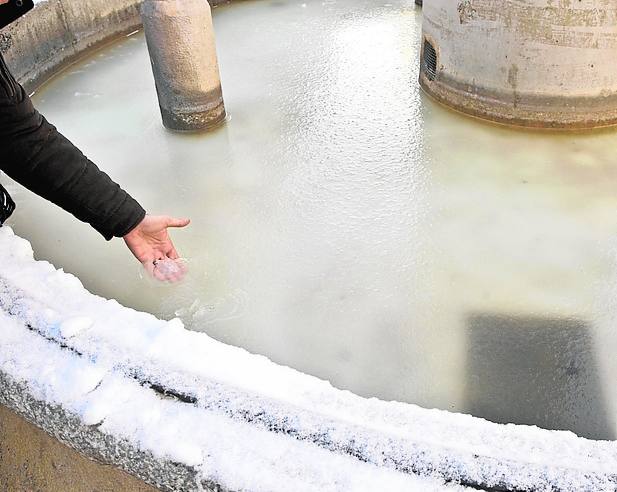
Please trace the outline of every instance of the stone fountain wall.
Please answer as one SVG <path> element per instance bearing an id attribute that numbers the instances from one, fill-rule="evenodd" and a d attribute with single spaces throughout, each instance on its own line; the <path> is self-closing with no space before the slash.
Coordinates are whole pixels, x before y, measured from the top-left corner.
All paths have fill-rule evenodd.
<path id="1" fill-rule="evenodd" d="M 7 28 L 0 32 L 0 50 L 16 77 L 28 91 L 32 91 L 51 76 L 81 56 L 87 51 L 102 45 L 117 37 L 131 32 L 142 27 L 139 12 L 141 0 L 47 0 L 37 4 L 35 11 L 29 13 Z M 227 3 L 231 0 L 209 0 L 212 6 Z"/>

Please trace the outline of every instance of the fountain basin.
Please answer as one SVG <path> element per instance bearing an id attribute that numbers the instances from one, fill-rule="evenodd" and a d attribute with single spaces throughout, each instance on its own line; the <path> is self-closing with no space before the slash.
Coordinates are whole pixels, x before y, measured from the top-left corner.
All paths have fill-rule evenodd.
<path id="1" fill-rule="evenodd" d="M 392 73 L 379 63 L 391 63 L 368 45 L 379 39 L 407 62 L 416 50 L 397 50 L 419 20 L 415 11 L 402 8 L 409 29 L 393 30 L 387 20 L 401 17 L 401 10 L 379 9 L 376 17 L 371 2 L 353 3 L 367 18 L 334 5 L 340 29 L 323 37 L 339 49 L 331 53 L 333 67 L 342 71 L 332 81 L 318 63 L 320 55 L 307 51 L 306 62 L 317 67 L 317 76 L 308 81 L 324 91 L 299 90 L 307 82 L 306 72 L 293 68 L 290 79 L 278 45 L 266 46 L 272 69 L 264 84 L 287 83 L 308 100 L 300 119 L 273 127 L 264 124 L 262 109 L 271 107 L 272 95 L 260 99 L 239 89 L 251 82 L 232 71 L 222 74 L 229 82 L 232 118 L 228 128 L 204 140 L 167 135 L 159 129 L 155 104 L 127 109 L 152 87 L 136 77 L 134 53 L 139 53 L 140 34 L 132 36 L 107 54 L 134 70 L 129 74 L 135 91 L 121 101 L 123 117 L 112 116 L 113 128 L 98 132 L 90 142 L 77 129 L 89 127 L 74 119 L 76 110 L 103 123 L 110 93 L 79 90 L 80 76 L 91 69 L 102 79 L 123 73 L 106 63 L 103 51 L 76 66 L 38 93 L 36 103 L 107 170 L 123 178 L 144 176 L 124 146 L 136 144 L 144 155 L 153 146 L 152 159 L 179 202 L 208 198 L 216 189 L 232 192 L 220 204 L 199 202 L 204 216 L 196 231 L 215 231 L 213 235 L 178 244 L 191 258 L 193 271 L 210 274 L 206 286 L 222 290 L 237 280 L 247 289 L 247 277 L 233 275 L 254 263 L 269 267 L 245 269 L 268 280 L 276 279 L 285 287 L 256 299 L 286 307 L 285 292 L 301 292 L 292 304 L 296 310 L 309 298 L 295 283 L 298 273 L 291 265 L 303 264 L 289 254 L 286 241 L 268 242 L 264 238 L 290 238 L 291 249 L 335 277 L 302 277 L 317 299 L 338 299 L 349 297 L 359 285 L 344 281 L 346 272 L 357 270 L 380 302 L 363 302 L 370 311 L 360 311 L 354 319 L 362 329 L 346 338 L 325 336 L 344 334 L 350 318 L 334 318 L 334 325 L 324 315 L 296 334 L 320 333 L 314 327 L 329 326 L 315 338 L 292 338 L 295 323 L 275 324 L 266 309 L 247 319 L 216 310 L 209 293 L 190 281 L 186 290 L 206 303 L 179 314 L 193 330 L 203 325 L 214 336 L 322 376 L 367 396 L 380 396 L 382 399 L 364 398 L 202 334 L 186 330 L 178 320 L 166 322 L 88 293 L 76 278 L 34 260 L 28 246 L 7 229 L 1 230 L 2 250 L 8 260 L 0 268 L 1 302 L 5 328 L 0 344 L 3 404 L 91 458 L 123 468 L 143 481 L 166 490 L 410 490 L 445 489 L 446 484 L 510 490 L 553 487 L 561 490 L 614 489 L 617 457 L 614 441 L 591 441 L 572 434 L 517 425 L 502 425 L 444 410 L 428 410 L 409 403 L 387 402 L 390 398 L 465 409 L 464 401 L 451 395 L 462 392 L 461 380 L 455 378 L 467 362 L 461 348 L 469 344 L 471 353 L 489 339 L 489 352 L 495 352 L 495 327 L 509 326 L 507 333 L 558 332 L 553 321 L 574 318 L 562 332 L 584 341 L 582 358 L 558 359 L 547 374 L 564 374 L 593 396 L 590 414 L 599 427 L 578 427 L 580 433 L 610 436 L 611 417 L 603 398 L 612 402 L 612 383 L 599 375 L 610 373 L 610 311 L 586 309 L 591 295 L 586 289 L 579 307 L 578 290 L 569 286 L 606 280 L 598 291 L 610 298 L 610 195 L 597 183 L 611 174 L 612 165 L 598 166 L 597 155 L 565 162 L 573 181 L 561 178 L 559 194 L 546 178 L 555 162 L 545 157 L 568 142 L 491 131 L 459 120 L 443 120 L 439 108 L 417 104 L 420 95 L 402 91 L 389 100 L 383 85 L 369 83 L 379 72 L 387 75 L 382 82 L 392 82 Z M 477 287 L 485 282 L 494 287 L 488 270 L 461 269 L 457 256 L 477 252 L 487 265 L 497 267 L 502 254 L 497 236 L 480 235 L 487 242 L 459 242 L 460 250 L 448 250 L 440 237 L 470 237 L 451 235 L 465 224 L 457 221 L 434 221 L 453 216 L 470 198 L 452 169 L 467 169 L 473 182 L 481 175 L 483 185 L 474 188 L 483 198 L 480 209 L 494 196 L 496 175 L 506 176 L 497 189 L 514 202 L 495 202 L 501 212 L 514 203 L 508 223 L 538 215 L 538 207 L 525 208 L 520 203 L 544 204 L 543 222 L 532 222 L 532 235 L 520 234 L 513 250 L 523 252 L 514 270 L 528 261 L 539 231 L 555 223 L 554 233 L 544 236 L 549 245 L 568 243 L 576 261 L 549 263 L 565 292 L 545 291 L 545 277 L 540 276 L 529 295 L 511 296 L 525 290 L 524 276 L 493 297 Z M 82 229 L 63 240 L 61 247 L 50 241 L 69 221 L 12 187 L 11 190 L 22 205 L 13 225 L 35 244 L 36 253 L 76 272 L 76 264 L 106 265 L 110 274 L 100 282 L 85 271 L 79 275 L 96 292 L 168 318 L 174 316 L 162 300 L 177 307 L 182 295 L 146 288 L 133 269 L 112 267 L 122 248 L 98 249 L 89 247 L 101 239 Z M 336 371 L 308 365 L 319 349 L 365 337 L 372 348 L 380 343 L 400 347 L 397 338 L 369 338 L 374 326 L 360 322 L 376 314 L 381 319 L 397 320 L 398 305 L 406 309 L 426 306 L 425 299 L 444 299 L 408 325 L 417 334 L 408 345 L 417 359 L 430 348 L 436 356 L 424 358 L 407 373 L 400 360 L 413 362 L 414 357 L 380 357 L 370 368 L 395 362 L 390 376 L 386 370 L 360 372 L 357 381 L 336 378 Z M 517 170 L 533 183 L 531 191 L 524 190 L 521 174 L 507 174 L 511 167 L 489 159 L 495 154 L 482 149 L 497 148 L 502 155 L 504 142 L 542 150 L 536 167 Z M 388 143 L 396 151 L 380 162 L 381 152 L 371 153 L 371 145 L 359 146 L 359 135 L 386 135 L 380 131 L 392 121 L 391 132 L 399 143 L 416 134 L 410 149 Z M 220 177 L 209 191 L 197 195 L 180 192 L 186 184 L 163 171 L 181 163 L 192 187 L 201 179 Z M 500 360 L 482 365 L 486 351 L 470 358 L 469 374 L 481 377 L 474 387 L 474 378 L 466 382 L 473 391 L 485 384 Z M 181 149 L 193 148 L 201 154 L 233 157 L 219 166 L 198 162 L 199 175 Z M 300 15 L 312 15 L 310 6 L 294 2 L 272 4 L 270 13 L 288 9 L 286 15 L 297 17 L 296 31 L 304 20 Z M 313 93 L 342 113 L 333 133 L 329 121 L 314 109 Z M 459 139 L 476 141 L 480 158 L 461 161 L 452 150 Z M 403 301 L 386 296 L 398 291 L 379 274 L 396 271 L 405 277 Z M 150 183 L 132 182 L 140 199 L 160 205 Z M 275 144 L 273 154 L 261 153 L 249 135 L 258 135 L 263 146 L 280 134 L 288 146 Z M 315 224 L 326 224 L 317 238 L 335 261 L 312 253 Z M 370 232 L 343 250 L 364 253 L 350 256 L 335 254 L 347 238 L 358 239 L 352 225 Z M 467 212 L 476 222 L 476 232 L 496 224 L 475 207 Z M 589 208 L 581 208 L 580 217 L 561 205 L 578 196 Z M 540 255 L 531 257 L 532 266 L 554 257 L 555 248 L 538 248 Z M 280 208 L 288 212 L 261 222 L 250 214 Z M 261 3 L 245 2 L 231 8 L 246 8 L 255 24 Z M 232 30 L 236 50 L 246 61 L 251 53 Z M 221 11 L 221 33 L 240 20 Z M 222 251 L 242 268 L 221 268 Z M 414 80 L 394 65 L 395 81 Z M 299 142 L 283 129 L 304 128 Z M 347 86 L 357 79 L 369 89 L 364 93 Z M 583 311 L 599 332 L 578 321 Z M 425 286 L 418 277 L 447 279 Z M 453 270 L 431 270 L 435 264 L 459 266 Z M 319 313 L 318 305 L 308 301 L 306 313 Z M 410 207 L 405 197 L 428 197 Z M 145 293 L 137 298 L 121 299 L 135 289 Z M 608 278 L 575 273 L 605 271 Z M 381 335 L 397 322 L 378 324 Z M 27 225 L 35 215 L 41 222 L 35 230 Z M 428 158 L 417 166 L 410 156 L 419 155 Z M 119 138 L 114 145 L 99 145 L 108 138 Z M 352 353 L 339 358 L 357 365 Z M 594 200 L 579 179 L 595 190 Z M 428 296 L 412 299 L 407 293 L 420 292 Z M 425 255 L 438 250 L 444 254 L 436 259 Z M 450 153 L 437 144 L 447 138 Z M 74 236 L 80 238 L 77 250 L 71 250 Z M 439 353 L 440 343 L 456 340 Z M 226 65 L 246 73 L 243 64 Z M 259 282 L 249 292 L 265 291 Z M 328 96 L 327 86 L 341 90 Z M 181 212 L 178 202 L 165 204 Z M 126 93 L 120 83 L 115 97 Z M 143 308 L 149 294 L 155 302 Z M 282 105 L 292 115 L 297 107 Z M 363 151 L 349 157 L 349 148 Z M 287 169 L 273 163 L 294 163 Z M 291 352 L 297 359 L 280 360 Z M 368 207 L 356 208 L 372 197 Z M 279 333 L 264 331 L 269 324 Z M 419 343 L 432 334 L 436 340 Z M 349 167 L 355 161 L 367 167 Z"/>

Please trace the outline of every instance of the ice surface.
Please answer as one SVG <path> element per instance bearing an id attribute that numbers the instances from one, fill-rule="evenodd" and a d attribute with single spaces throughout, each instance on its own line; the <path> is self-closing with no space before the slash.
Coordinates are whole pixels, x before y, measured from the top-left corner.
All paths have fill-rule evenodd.
<path id="1" fill-rule="evenodd" d="M 617 467 L 617 443 L 584 440 L 568 432 L 547 431 L 532 427 L 494 424 L 467 416 L 420 408 L 413 405 L 361 398 L 348 392 L 337 390 L 326 382 L 277 365 L 260 356 L 218 342 L 204 334 L 186 331 L 179 320 L 163 321 L 88 293 L 76 278 L 54 268 L 49 263 L 33 261 L 30 245 L 6 227 L 0 229 L 0 298 L 2 330 L 0 334 L 0 370 L 28 384 L 37 397 L 66 407 L 90 424 L 100 424 L 102 430 L 127 439 L 152 452 L 199 468 L 203 476 L 235 489 L 266 490 L 298 490 L 426 490 L 442 488 L 444 478 L 520 488 L 557 486 L 560 490 L 613 490 Z M 177 396 L 192 398 L 192 404 L 161 397 L 148 386 L 171 388 Z M 407 474 L 411 469 L 428 478 L 420 480 Z"/>

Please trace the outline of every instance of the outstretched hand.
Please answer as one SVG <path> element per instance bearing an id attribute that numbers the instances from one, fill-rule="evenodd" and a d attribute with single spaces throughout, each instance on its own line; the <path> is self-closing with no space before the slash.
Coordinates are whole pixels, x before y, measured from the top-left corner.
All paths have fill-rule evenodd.
<path id="1" fill-rule="evenodd" d="M 177 260 L 179 256 L 169 236 L 167 229 L 171 227 L 181 228 L 186 226 L 190 223 L 190 219 L 182 219 L 165 216 L 154 216 L 146 215 L 144 219 L 130 232 L 123 238 L 128 248 L 150 274 L 160 280 L 173 282 L 183 279 L 185 268 L 173 269 L 169 271 L 156 268 L 156 262 L 167 260 Z"/>

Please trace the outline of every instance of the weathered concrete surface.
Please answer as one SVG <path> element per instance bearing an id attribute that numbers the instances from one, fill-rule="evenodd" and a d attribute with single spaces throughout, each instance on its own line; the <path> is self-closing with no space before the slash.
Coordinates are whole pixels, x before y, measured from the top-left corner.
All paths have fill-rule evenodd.
<path id="1" fill-rule="evenodd" d="M 49 434 L 51 440 L 55 440 L 77 451 L 76 456 L 80 454 L 88 458 L 126 472 L 161 490 L 168 491 L 184 491 L 201 490 L 205 492 L 224 492 L 226 490 L 214 484 L 198 482 L 196 470 L 182 464 L 155 457 L 151 453 L 140 450 L 131 443 L 102 432 L 98 427 L 85 425 L 79 418 L 56 405 L 41 401 L 32 396 L 27 386 L 0 371 L 0 428 L 0 439 L 4 440 L 3 433 L 10 437 L 10 433 L 19 432 L 20 427 L 11 430 L 12 422 L 7 425 L 5 418 L 7 408 Z M 53 448 L 39 447 L 35 440 L 32 451 L 28 451 L 29 442 L 20 443 L 22 456 L 28 458 L 28 465 L 17 469 L 12 469 L 10 460 L 7 465 L 0 464 L 0 486 L 5 482 L 9 483 L 30 483 L 33 477 L 42 480 L 45 474 L 51 485 L 62 483 L 63 477 L 51 475 L 66 472 L 60 467 L 55 468 L 48 461 L 54 457 L 47 455 Z M 95 480 L 107 479 L 112 480 L 127 478 L 126 486 L 132 486 L 140 481 L 120 472 L 113 478 L 110 471 L 105 475 L 99 475 Z M 116 488 L 102 488 L 90 487 L 85 490 L 133 490 L 122 487 Z M 153 490 L 142 483 L 140 491 Z M 81 467 L 73 471 L 78 474 L 87 471 Z M 0 442 L 0 453 L 4 454 L 4 445 Z M 9 467 L 9 473 L 5 475 L 3 466 Z M 15 489 L 0 487 L 4 490 L 25 490 L 19 488 Z M 63 488 L 62 492 L 76 490 L 71 488 Z M 33 476 L 33 469 L 40 468 Z M 49 490 L 34 488 L 30 490 Z M 29 436 L 23 435 L 18 440 Z M 106 465 L 96 465 L 105 468 Z"/>
<path id="2" fill-rule="evenodd" d="M 422 61 L 420 82 L 425 91 L 441 102 L 465 113 L 509 124 L 537 127 L 560 128 L 587 128 L 617 124 L 617 63 L 614 58 L 617 47 L 617 4 L 610 0 L 565 0 L 558 2 L 547 0 L 528 0 L 524 2 L 509 0 L 432 0 L 423 8 L 423 36 L 437 51 L 437 73 L 433 80 L 428 75 Z"/>
<path id="3" fill-rule="evenodd" d="M 145 0 L 142 6 L 141 13 L 164 125 L 169 129 L 182 131 L 203 130 L 218 124 L 225 119 L 225 114 L 210 7 L 204 0 Z"/>
<path id="4" fill-rule="evenodd" d="M 156 489 L 114 467 L 89 460 L 74 450 L 63 444 L 5 407 L 0 404 L 0 490 L 9 491 L 20 491 L 73 492 L 98 490 L 136 492 L 152 492 Z"/>
<path id="5" fill-rule="evenodd" d="M 80 0 L 79 2 L 55 0 L 50 0 L 37 5 L 35 9 L 5 29 L 0 34 L 0 49 L 17 79 L 29 90 L 33 89 L 60 69 L 74 61 L 85 51 L 102 44 L 121 34 L 137 29 L 140 25 L 139 10 L 140 0 Z"/>
<path id="6" fill-rule="evenodd" d="M 74 1 L 48 0 L 36 5 L 35 9 L 0 32 L 0 49 L 15 76 L 27 90 L 31 91 L 63 68 L 76 60 L 86 52 L 114 39 L 141 27 L 139 11 L 141 0 L 86 0 Z M 232 0 L 209 0 L 212 6 L 228 3 Z"/>

